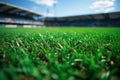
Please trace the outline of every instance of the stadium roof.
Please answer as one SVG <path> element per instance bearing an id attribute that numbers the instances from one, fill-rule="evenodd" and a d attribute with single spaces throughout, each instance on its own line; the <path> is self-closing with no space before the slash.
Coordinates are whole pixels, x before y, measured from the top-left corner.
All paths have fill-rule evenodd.
<path id="1" fill-rule="evenodd" d="M 120 18 L 120 12 L 110 12 L 112 13 L 108 13 L 96 14 L 92 14 L 86 15 L 72 16 L 64 17 L 50 18 L 45 19 L 49 21 L 57 20 L 61 21 L 72 20 L 84 20 L 93 19 L 97 20 L 104 19 L 115 19 Z"/>
<path id="2" fill-rule="evenodd" d="M 42 16 L 42 14 L 34 12 L 24 8 L 13 5 L 8 3 L 2 2 L 0 2 L 0 13 L 7 13 L 19 15 L 32 16 Z"/>

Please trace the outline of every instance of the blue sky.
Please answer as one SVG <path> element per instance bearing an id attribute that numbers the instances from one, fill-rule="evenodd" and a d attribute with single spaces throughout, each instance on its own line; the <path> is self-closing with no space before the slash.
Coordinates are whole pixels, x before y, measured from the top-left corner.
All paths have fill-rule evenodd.
<path id="1" fill-rule="evenodd" d="M 42 13 L 44 15 L 55 16 L 59 17 L 66 16 L 83 15 L 89 14 L 104 13 L 112 12 L 116 12 L 120 11 L 120 0 L 0 0 L 1 1 L 13 4 L 17 6 L 18 6 L 34 11 L 38 13 Z M 47 14 L 47 9 L 49 10 Z"/>

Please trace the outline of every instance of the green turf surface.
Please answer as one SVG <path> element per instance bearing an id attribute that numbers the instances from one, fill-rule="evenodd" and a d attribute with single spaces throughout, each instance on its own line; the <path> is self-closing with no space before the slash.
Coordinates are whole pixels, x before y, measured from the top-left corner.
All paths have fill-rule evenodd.
<path id="1" fill-rule="evenodd" d="M 34 80 L 38 79 L 39 80 L 120 80 L 120 28 L 23 28 L 0 28 L 0 80 Z"/>

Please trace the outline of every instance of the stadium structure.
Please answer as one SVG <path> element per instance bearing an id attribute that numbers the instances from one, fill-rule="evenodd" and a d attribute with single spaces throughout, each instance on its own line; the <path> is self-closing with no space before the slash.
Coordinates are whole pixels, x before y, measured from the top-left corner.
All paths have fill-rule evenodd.
<path id="1" fill-rule="evenodd" d="M 42 15 L 43 14 L 38 13 L 25 9 L 21 7 L 16 6 L 8 3 L 2 2 L 0 2 L 0 25 L 2 25 L 8 27 L 15 27 L 19 26 L 26 27 L 34 27 L 35 25 L 35 27 L 43 25 L 43 23 L 41 23 L 39 19 Z"/>
<path id="2" fill-rule="evenodd" d="M 42 19 L 40 18 L 44 16 L 43 15 L 39 13 L 37 13 L 33 11 L 28 10 L 14 5 L 3 2 L 0 2 L 0 25 L 8 27 L 32 27 L 49 26 L 54 26 L 52 27 L 57 26 L 55 27 L 60 26 L 74 26 L 78 27 L 82 26 L 83 28 L 84 26 L 88 27 L 86 26 L 93 27 L 91 26 L 95 27 L 99 26 L 100 27 L 107 27 L 105 26 L 112 27 L 119 27 L 120 25 L 120 12 L 103 13 L 99 14 L 95 14 L 83 15 L 76 16 L 60 17 L 52 17 L 42 18 Z"/>
<path id="3" fill-rule="evenodd" d="M 84 27 L 85 26 L 92 27 L 93 26 L 94 27 L 98 26 L 99 27 L 108 27 L 106 26 L 111 27 L 120 27 L 120 12 L 110 12 L 112 13 L 108 13 L 96 14 L 85 15 L 75 16 L 62 17 L 56 18 L 49 18 L 45 19 L 45 24 L 49 26 L 79 26 L 77 27 L 82 26 Z"/>

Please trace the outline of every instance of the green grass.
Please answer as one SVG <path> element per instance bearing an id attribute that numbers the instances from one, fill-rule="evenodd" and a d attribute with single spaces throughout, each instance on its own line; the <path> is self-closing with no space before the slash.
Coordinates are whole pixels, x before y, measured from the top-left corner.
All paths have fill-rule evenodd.
<path id="1" fill-rule="evenodd" d="M 120 32 L 120 28 L 24 28 L 26 29 L 20 28 L 0 28 L 0 80 L 37 80 L 35 79 L 42 80 L 120 80 Z"/>

